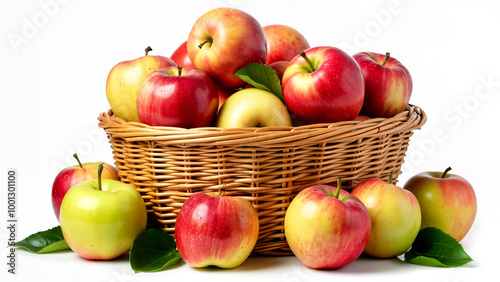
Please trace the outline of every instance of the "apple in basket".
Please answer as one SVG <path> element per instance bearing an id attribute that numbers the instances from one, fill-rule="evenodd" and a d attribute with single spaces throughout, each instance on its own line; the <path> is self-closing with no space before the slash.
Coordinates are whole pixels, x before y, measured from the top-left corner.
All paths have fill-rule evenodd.
<path id="1" fill-rule="evenodd" d="M 229 128 L 252 127 L 283 126 L 291 126 L 291 119 L 287 109 L 278 97 L 270 92 L 255 88 L 248 88 L 239 91 L 231 95 L 225 102 L 220 109 L 215 123 L 217 127 Z"/>
<path id="2" fill-rule="evenodd" d="M 303 124 L 326 123 L 354 119 L 359 113 L 363 105 L 364 93 L 364 85 L 362 72 L 355 60 L 345 52 L 335 47 L 314 47 L 302 52 L 291 61 L 283 76 L 283 97 L 288 108 Z"/>
<path id="3" fill-rule="evenodd" d="M 355 186 L 351 193 L 360 200 L 366 207 L 370 216 L 371 222 L 371 234 L 367 245 L 364 252 L 368 255 L 380 258 L 388 258 L 400 255 L 407 251 L 413 243 L 420 229 L 421 223 L 421 211 L 418 201 L 414 195 L 409 191 L 392 184 L 392 171 L 388 182 L 382 180 L 377 178 L 371 178 L 363 181 Z"/>
<path id="4" fill-rule="evenodd" d="M 100 164 L 103 164 L 103 169 L 101 177 L 107 179 L 120 180 L 116 167 L 102 162 L 81 163 L 76 153 L 72 156 L 78 161 L 78 165 L 72 166 L 65 168 L 58 173 L 53 182 L 51 195 L 53 210 L 58 220 L 59 220 L 60 208 L 62 202 L 65 195 L 70 188 L 83 181 L 91 179 L 96 179 L 98 176 L 98 168 Z"/>
<path id="5" fill-rule="evenodd" d="M 129 122 L 139 122 L 136 102 L 139 88 L 144 79 L 153 71 L 166 67 L 175 66 L 175 64 L 169 57 L 148 55 L 152 49 L 148 46 L 146 49 L 146 55 L 133 60 L 120 62 L 113 67 L 109 73 L 106 84 L 106 93 L 108 101 L 115 116 L 119 117 Z"/>
<path id="6" fill-rule="evenodd" d="M 418 200 L 422 211 L 422 223 L 421 228 L 430 227 L 435 227 L 440 229 L 447 233 L 458 241 L 462 240 L 468 232 L 473 224 L 477 211 L 477 199 L 472 185 L 465 179 L 458 175 L 448 173 L 452 168 L 448 168 L 443 172 L 422 172 L 412 177 L 405 183 L 404 188 L 412 192 Z"/>
<path id="7" fill-rule="evenodd" d="M 133 186 L 114 180 L 101 178 L 103 166 L 100 164 L 97 179 L 88 180 L 74 186 L 68 191 L 61 204 L 60 225 L 65 240 L 70 248 L 83 258 L 95 260 L 108 260 L 113 259 L 129 251 L 136 236 L 146 229 L 147 221 L 146 207 L 141 195 Z"/>
<path id="8" fill-rule="evenodd" d="M 190 60 L 188 55 L 187 52 L 187 41 L 184 41 L 172 54 L 170 57 L 175 63 L 175 64 L 180 65 L 183 67 L 190 67 L 194 68 L 194 66 Z"/>
<path id="9" fill-rule="evenodd" d="M 265 63 L 267 54 L 266 47 L 266 38 L 262 27 L 256 19 L 247 13 L 237 9 L 223 7 L 211 10 L 203 15 L 194 23 L 187 40 L 187 50 L 190 60 L 197 69 L 207 72 L 214 80 L 218 88 L 225 89 L 232 89 L 244 86 L 245 82 L 233 74 L 241 68 L 246 66 L 250 63 Z"/>
<path id="10" fill-rule="evenodd" d="M 361 113 L 370 117 L 391 117 L 405 110 L 409 102 L 412 91 L 412 79 L 408 70 L 396 59 L 392 57 L 387 52 L 385 55 L 371 52 L 360 52 L 353 56 L 359 65 L 363 73 L 365 84 L 365 97 Z"/>
<path id="11" fill-rule="evenodd" d="M 153 126 L 165 126 L 189 128 L 202 127 L 210 126 L 216 116 L 218 108 L 218 94 L 217 89 L 213 81 L 205 72 L 192 68 L 183 68 L 179 65 L 162 69 L 153 72 L 145 78 L 139 90 L 137 101 L 137 109 L 140 122 Z"/>
<path id="12" fill-rule="evenodd" d="M 275 62 L 282 61 L 290 61 L 301 52 L 311 47 L 303 35 L 295 29 L 289 26 L 280 24 L 276 24 L 274 25 L 268 25 L 263 27 L 264 32 L 267 40 L 267 55 L 266 64 L 270 65 Z"/>
<path id="13" fill-rule="evenodd" d="M 244 198 L 210 194 L 199 193 L 190 197 L 182 206 L 176 220 L 175 237 L 179 253 L 186 263 L 193 267 L 199 267 L 216 266 L 222 268 L 233 268 L 238 266 L 246 260 L 251 253 L 257 241 L 259 233 L 259 220 L 256 210 L 249 201 Z"/>
<path id="14" fill-rule="evenodd" d="M 302 190 L 291 202 L 286 212 L 284 225 L 287 242 L 295 256 L 307 266 L 316 269 L 334 269 L 342 267 L 356 260 L 363 252 L 370 236 L 370 217 L 367 210 L 361 201 L 346 191 L 340 188 L 340 178 L 337 188 L 326 185 L 315 185 Z"/>

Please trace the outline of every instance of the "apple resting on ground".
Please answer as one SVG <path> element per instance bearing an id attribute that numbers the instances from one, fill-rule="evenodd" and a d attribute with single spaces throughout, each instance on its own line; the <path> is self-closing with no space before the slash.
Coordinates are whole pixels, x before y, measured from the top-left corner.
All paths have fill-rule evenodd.
<path id="1" fill-rule="evenodd" d="M 334 269 L 342 267 L 352 262 L 361 255 L 368 241 L 370 234 L 370 219 L 367 209 L 358 199 L 344 190 L 340 190 L 340 180 L 337 188 L 325 185 L 318 185 L 309 187 L 301 191 L 292 201 L 286 212 L 284 225 L 287 242 L 293 252 L 306 266 L 317 269 Z"/>
<path id="2" fill-rule="evenodd" d="M 140 193 L 132 186 L 119 181 L 101 178 L 102 165 L 99 169 L 98 179 L 87 180 L 71 188 L 63 199 L 60 216 L 60 225 L 65 240 L 70 248 L 76 253 L 85 259 L 98 260 L 111 260 L 129 251 L 136 236 L 146 229 L 147 217 L 146 207 Z"/>
<path id="3" fill-rule="evenodd" d="M 406 110 L 412 91 L 412 79 L 409 72 L 399 61 L 392 57 L 387 52 L 385 55 L 367 52 L 360 52 L 353 56 L 359 65 L 363 73 L 365 84 L 365 97 L 361 114 L 371 117 L 391 117 Z"/>
<path id="4" fill-rule="evenodd" d="M 115 167 L 105 163 L 100 162 L 86 163 L 82 164 L 78 158 L 77 154 L 73 154 L 78 163 L 78 165 L 68 167 L 59 172 L 53 183 L 51 196 L 53 209 L 57 219 L 59 220 L 60 208 L 61 204 L 66 193 L 69 189 L 77 184 L 86 180 L 95 179 L 98 177 L 98 168 L 100 164 L 103 164 L 102 178 L 109 179 L 120 180 L 117 169 Z"/>
<path id="5" fill-rule="evenodd" d="M 224 196 L 212 196 L 201 192 L 190 197 L 183 205 L 176 219 L 175 237 L 179 253 L 186 263 L 193 267 L 200 267 L 215 266 L 223 268 L 233 268 L 238 266 L 247 259 L 256 244 L 259 233 L 259 219 L 256 211 L 250 202 L 244 198 Z"/>
<path id="6" fill-rule="evenodd" d="M 190 60 L 197 69 L 207 72 L 214 80 L 218 88 L 225 89 L 232 89 L 244 86 L 245 82 L 233 74 L 241 68 L 246 66 L 250 63 L 265 63 L 267 54 L 266 47 L 266 38 L 263 29 L 257 20 L 250 15 L 240 10 L 229 8 L 217 8 L 206 13 L 199 18 L 195 23 L 192 28 L 187 41 L 187 50 Z"/>
<path id="7" fill-rule="evenodd" d="M 195 68 L 191 61 L 190 61 L 189 57 L 187 53 L 187 41 L 185 41 L 174 51 L 170 57 L 176 65 L 180 65 L 185 68 L 188 67 Z"/>
<path id="8" fill-rule="evenodd" d="M 310 48 L 310 45 L 304 36 L 294 28 L 284 25 L 277 24 L 265 26 L 263 28 L 267 41 L 267 55 L 266 64 L 269 65 L 278 61 L 291 61 L 300 52 Z"/>
<path id="9" fill-rule="evenodd" d="M 451 168 L 449 168 L 443 172 L 423 172 L 412 177 L 405 183 L 404 188 L 412 192 L 418 200 L 422 211 L 422 224 L 421 228 L 430 227 L 436 227 L 453 237 L 459 242 L 463 239 L 470 229 L 475 219 L 477 211 L 477 199 L 473 188 L 467 180 L 460 176 L 448 173 Z"/>
<path id="10" fill-rule="evenodd" d="M 305 124 L 322 123 L 329 123 L 346 120 L 352 120 L 358 115 L 363 105 L 364 93 L 364 85 L 362 72 L 355 60 L 345 52 L 335 47 L 315 47 L 302 52 L 291 61 L 283 76 L 283 94 L 285 103 L 292 114 Z"/>
<path id="11" fill-rule="evenodd" d="M 115 116 L 119 117 L 129 122 L 139 122 L 139 118 L 137 112 L 137 108 L 136 101 L 139 88 L 144 79 L 153 71 L 166 67 L 175 66 L 175 64 L 170 58 L 162 56 L 152 56 L 147 53 L 152 50 L 149 46 L 146 50 L 146 55 L 136 59 L 119 63 L 112 68 L 107 78 L 106 87 L 106 92 L 108 101 Z"/>
<path id="12" fill-rule="evenodd" d="M 407 251 L 413 243 L 420 229 L 421 221 L 421 213 L 419 204 L 415 196 L 409 191 L 401 188 L 391 183 L 392 173 L 388 182 L 375 178 L 371 178 L 363 181 L 356 185 L 351 193 L 360 200 L 366 207 L 370 216 L 371 222 L 371 233 L 370 238 L 364 252 L 369 255 L 380 258 L 388 258 L 400 255 Z"/>
<path id="13" fill-rule="evenodd" d="M 182 68 L 180 65 L 176 67 L 170 67 L 158 70 L 153 72 L 145 78 L 143 83 L 140 88 L 137 99 L 137 107 L 139 118 L 141 122 L 152 126 L 165 126 L 189 128 L 202 127 L 210 126 L 217 113 L 218 107 L 218 94 L 217 89 L 211 78 L 205 72 L 192 68 Z"/>
<path id="14" fill-rule="evenodd" d="M 225 102 L 220 109 L 216 121 L 216 126 L 226 128 L 255 127 L 278 126 L 291 126 L 291 121 L 289 113 L 285 106 L 277 96 L 267 91 L 255 88 L 248 88 L 239 91 L 231 95 Z"/>

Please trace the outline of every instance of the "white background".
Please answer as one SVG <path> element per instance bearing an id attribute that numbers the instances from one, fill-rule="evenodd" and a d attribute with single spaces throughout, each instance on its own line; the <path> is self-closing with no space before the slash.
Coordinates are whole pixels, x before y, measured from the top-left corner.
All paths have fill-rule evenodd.
<path id="1" fill-rule="evenodd" d="M 333 271 L 317 271 L 306 268 L 294 257 L 252 257 L 238 268 L 230 270 L 194 270 L 184 263 L 173 269 L 151 274 L 133 274 L 126 257 L 110 262 L 85 261 L 72 252 L 39 255 L 17 250 L 17 276 L 7 274 L 7 249 L 1 252 L 0 270 L 2 281 L 44 281 L 49 279 L 79 281 L 131 281 L 232 280 L 307 281 L 313 279 L 326 279 L 340 281 L 429 281 L 452 282 L 482 280 L 497 268 L 498 238 L 498 203 L 500 195 L 497 179 L 500 169 L 498 143 L 499 138 L 498 113 L 500 90 L 499 49 L 500 5 L 498 1 L 375 1 L 253 1 L 233 0 L 183 1 L 74 1 L 67 0 L 2 1 L 0 11 L 0 44 L 1 48 L 0 79 L 0 133 L 0 216 L 0 246 L 7 245 L 7 209 L 7 170 L 14 167 L 18 172 L 17 238 L 21 239 L 33 233 L 58 225 L 52 210 L 50 197 L 52 182 L 59 170 L 74 163 L 71 156 L 76 151 L 83 162 L 100 161 L 113 163 L 111 150 L 104 133 L 97 125 L 97 115 L 109 108 L 105 92 L 105 83 L 108 72 L 116 63 L 142 56 L 146 46 L 151 45 L 155 54 L 168 56 L 186 39 L 193 23 L 203 13 L 220 6 L 230 6 L 244 10 L 254 16 L 263 26 L 278 23 L 292 26 L 305 35 L 311 46 L 327 45 L 339 47 L 352 55 L 358 51 L 389 52 L 410 70 L 414 85 L 411 103 L 422 107 L 428 115 L 428 123 L 412 137 L 399 184 L 403 185 L 408 178 L 421 171 L 443 171 L 448 165 L 453 167 L 452 172 L 465 177 L 474 186 L 478 199 L 477 218 L 470 232 L 461 243 L 474 261 L 465 266 L 454 269 L 433 268 L 411 265 L 398 259 L 378 260 L 363 257 L 341 269 Z"/>

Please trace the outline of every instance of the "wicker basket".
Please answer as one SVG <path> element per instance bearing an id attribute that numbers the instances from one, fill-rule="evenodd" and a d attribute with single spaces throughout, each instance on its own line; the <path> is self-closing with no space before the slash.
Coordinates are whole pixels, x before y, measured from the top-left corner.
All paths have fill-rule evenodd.
<path id="1" fill-rule="evenodd" d="M 336 185 L 336 180 L 340 175 L 344 189 L 351 189 L 362 180 L 372 177 L 388 179 L 390 172 L 394 171 L 393 180 L 397 181 L 413 129 L 421 129 L 426 120 L 426 114 L 418 107 L 409 105 L 406 111 L 391 118 L 378 118 L 361 121 L 348 121 L 329 124 L 319 124 L 295 127 L 275 127 L 224 129 L 215 127 L 190 129 L 167 127 L 152 127 L 141 123 L 127 122 L 113 115 L 111 111 L 101 113 L 98 118 L 100 127 L 106 131 L 112 147 L 116 166 L 123 181 L 136 187 L 141 194 L 147 206 L 149 224 L 170 233 L 174 233 L 176 217 L 183 203 L 191 195 L 198 192 L 219 192 L 223 190 L 225 195 L 242 196 L 251 201 L 258 212 L 260 221 L 260 235 L 254 250 L 255 254 L 280 255 L 292 254 L 285 239 L 283 223 L 287 207 L 296 194 L 306 187 L 319 183 Z"/>

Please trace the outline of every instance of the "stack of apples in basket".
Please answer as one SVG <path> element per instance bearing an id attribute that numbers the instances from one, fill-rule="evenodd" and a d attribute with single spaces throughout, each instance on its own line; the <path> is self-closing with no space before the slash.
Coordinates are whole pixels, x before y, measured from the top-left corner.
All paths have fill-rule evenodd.
<path id="1" fill-rule="evenodd" d="M 155 51 L 148 47 L 145 56 L 117 63 L 110 71 L 106 84 L 106 93 L 113 115 L 131 123 L 141 123 L 152 126 L 195 128 L 212 126 L 222 128 L 263 127 L 267 126 L 286 127 L 357 120 L 363 122 L 372 118 L 390 118 L 406 110 L 412 90 L 412 81 L 409 71 L 397 60 L 388 53 L 361 52 L 352 56 L 333 46 L 311 47 L 304 36 L 292 27 L 278 24 L 263 26 L 252 16 L 240 10 L 229 8 L 219 8 L 207 12 L 195 22 L 187 38 L 169 57 L 151 54 Z M 402 188 L 388 182 L 373 178 L 362 181 L 350 192 L 339 186 L 317 185 L 302 190 L 292 201 L 286 212 L 284 229 L 290 249 L 307 267 L 328 269 L 342 267 L 356 260 L 363 252 L 373 257 L 386 258 L 399 256 L 409 249 L 422 228 L 430 226 L 441 229 L 460 241 L 470 229 L 476 213 L 476 199 L 471 184 L 457 175 L 433 172 L 416 175 Z M 53 208 L 60 215 L 61 228 L 70 247 L 81 256 L 91 259 L 112 259 L 129 250 L 135 236 L 146 228 L 146 212 L 140 196 L 130 185 L 119 182 L 116 174 L 108 173 L 114 180 L 91 180 L 71 187 L 53 189 L 64 191 L 53 195 L 65 198 Z M 194 267 L 216 266 L 230 268 L 238 266 L 251 254 L 259 233 L 259 219 L 253 206 L 244 198 L 199 193 L 192 196 L 184 203 L 177 218 L 175 236 L 178 251 L 186 263 Z M 113 200 L 106 194 L 99 190 L 116 190 Z M 118 221 L 124 232 L 110 232 Z M 107 241 L 91 238 L 106 233 Z M 98 170 L 95 165 L 90 168 L 78 167 L 73 168 Z M 90 173 L 87 178 L 98 178 L 96 173 Z"/>

